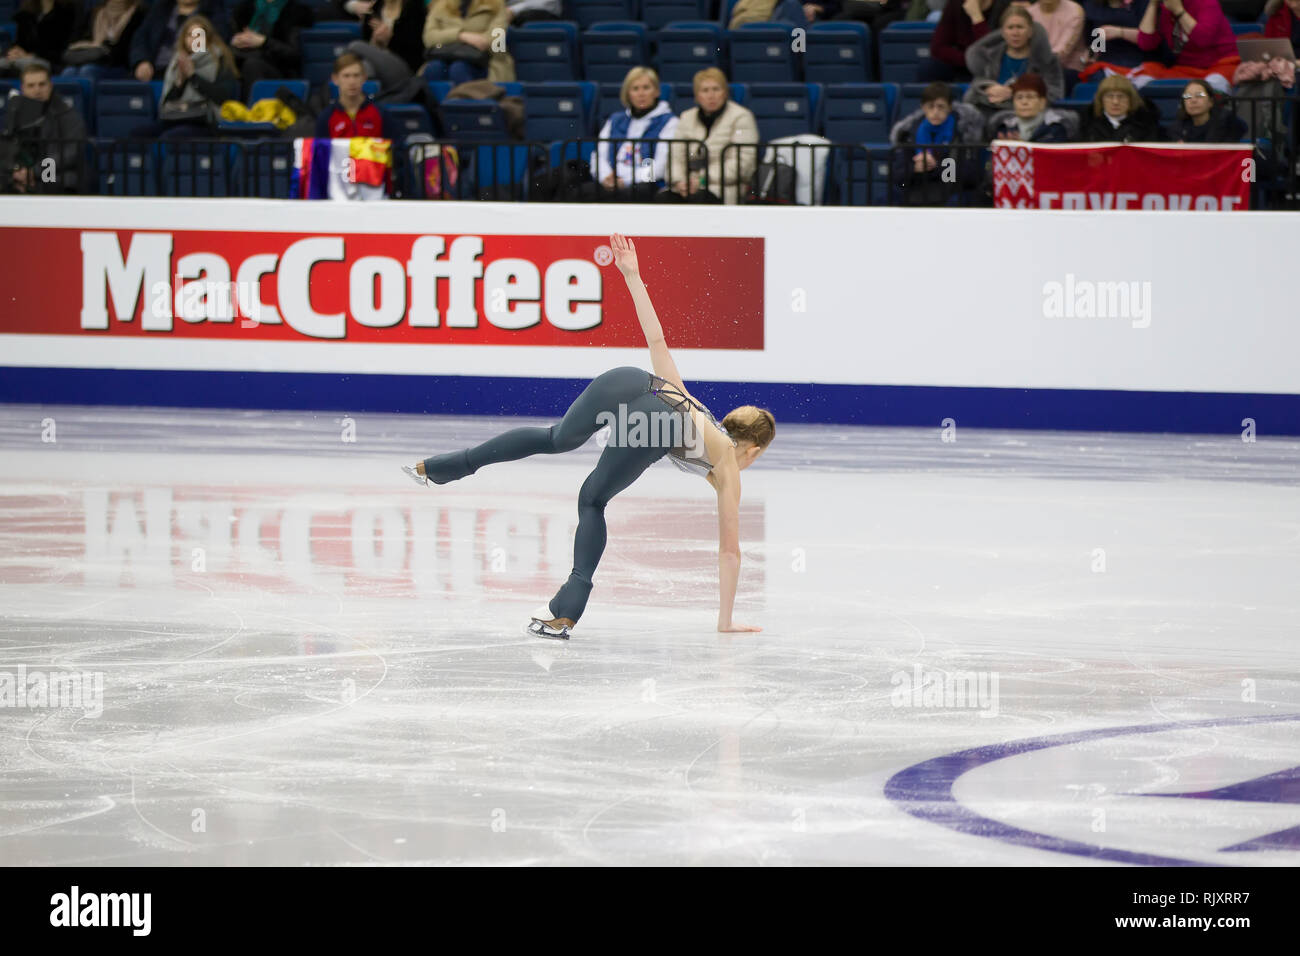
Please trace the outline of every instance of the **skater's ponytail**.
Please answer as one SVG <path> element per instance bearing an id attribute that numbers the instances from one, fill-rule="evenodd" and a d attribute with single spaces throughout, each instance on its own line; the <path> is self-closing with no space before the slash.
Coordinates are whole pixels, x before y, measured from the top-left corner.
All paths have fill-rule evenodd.
<path id="1" fill-rule="evenodd" d="M 775 418 L 769 410 L 750 405 L 734 408 L 722 421 L 723 426 L 731 438 L 737 441 L 747 441 L 761 449 L 766 448 L 774 438 L 775 430 Z"/>

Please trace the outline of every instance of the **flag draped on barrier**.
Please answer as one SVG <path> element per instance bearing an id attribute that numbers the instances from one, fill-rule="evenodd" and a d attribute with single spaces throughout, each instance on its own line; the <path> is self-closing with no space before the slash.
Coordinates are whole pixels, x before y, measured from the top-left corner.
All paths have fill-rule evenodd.
<path id="1" fill-rule="evenodd" d="M 357 137 L 348 139 L 303 138 L 295 140 L 292 197 L 304 199 L 368 200 L 386 198 L 391 177 L 392 156 L 390 139 Z"/>
<path id="2" fill-rule="evenodd" d="M 999 141 L 992 143 L 994 202 L 997 207 L 1057 209 L 1240 210 L 1249 209 L 1250 185 L 1254 180 L 1253 147 L 1249 144 L 1198 145 L 1170 144 L 1033 144 L 1016 141 Z"/>

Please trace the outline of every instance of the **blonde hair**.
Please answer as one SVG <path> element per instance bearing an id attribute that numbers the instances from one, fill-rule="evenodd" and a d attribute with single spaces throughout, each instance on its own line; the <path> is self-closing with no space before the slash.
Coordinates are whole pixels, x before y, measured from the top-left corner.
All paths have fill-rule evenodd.
<path id="1" fill-rule="evenodd" d="M 1127 112 L 1131 114 L 1141 106 L 1141 98 L 1137 90 L 1127 78 L 1112 74 L 1101 81 L 1094 96 L 1093 107 L 1094 115 L 1100 117 L 1104 114 L 1103 99 L 1105 93 L 1119 91 L 1125 93 L 1129 100 L 1129 108 Z"/>
<path id="2" fill-rule="evenodd" d="M 761 449 L 765 448 L 774 440 L 775 430 L 775 418 L 769 410 L 750 405 L 735 408 L 725 416 L 721 423 L 729 436 L 737 441 L 747 441 Z"/>
<path id="3" fill-rule="evenodd" d="M 637 66 L 630 69 L 624 79 L 619 96 L 620 101 L 625 108 L 630 108 L 629 90 L 632 84 L 640 79 L 647 78 L 651 80 L 655 88 L 657 98 L 661 87 L 660 79 L 656 71 L 649 67 Z"/>
<path id="4" fill-rule="evenodd" d="M 701 86 L 708 81 L 715 81 L 721 85 L 725 94 L 729 95 L 728 81 L 724 72 L 716 67 L 709 67 L 695 73 L 693 79 L 693 94 L 698 95 Z"/>
<path id="5" fill-rule="evenodd" d="M 177 31 L 175 50 L 179 53 L 211 52 L 219 61 L 222 67 L 239 77 L 239 74 L 232 51 L 216 30 L 213 24 L 207 17 L 200 14 L 195 14 L 186 18 Z M 204 47 L 204 51 L 194 50 L 190 45 L 189 37 L 191 30 L 197 27 L 202 31 Z"/>

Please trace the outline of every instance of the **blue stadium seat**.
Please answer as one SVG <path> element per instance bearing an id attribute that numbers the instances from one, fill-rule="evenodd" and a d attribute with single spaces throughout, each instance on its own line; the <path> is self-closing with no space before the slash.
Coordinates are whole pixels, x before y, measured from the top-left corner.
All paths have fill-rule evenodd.
<path id="1" fill-rule="evenodd" d="M 257 198 L 276 199 L 291 199 L 292 177 L 294 166 L 294 153 L 292 141 L 281 139 L 265 139 L 242 144 L 241 194 Z"/>
<path id="2" fill-rule="evenodd" d="M 112 139 L 128 138 L 134 128 L 154 122 L 156 118 L 156 105 L 153 91 L 149 83 L 135 80 L 100 80 L 96 86 L 96 130 L 100 137 Z"/>
<path id="3" fill-rule="evenodd" d="M 522 28 L 510 28 L 507 33 L 507 46 L 515 61 L 517 78 L 522 82 L 573 81 L 578 79 L 578 34 L 576 25 L 568 22 L 531 23 Z"/>
<path id="4" fill-rule="evenodd" d="M 604 21 L 624 21 L 636 19 L 636 0 L 571 0 L 573 14 L 580 28 L 586 30 L 596 23 Z"/>
<path id="5" fill-rule="evenodd" d="M 921 97 L 927 83 L 900 83 L 895 114 L 895 122 L 902 119 L 921 108 Z M 968 88 L 968 83 L 949 83 L 955 101 L 960 101 Z"/>
<path id="6" fill-rule="evenodd" d="M 287 88 L 302 101 L 306 103 L 310 93 L 309 82 L 303 79 L 265 79 L 254 82 L 247 102 L 249 106 L 262 99 L 274 99 L 281 86 Z M 331 97 L 337 96 L 337 92 L 331 82 Z M 378 84 L 374 84 L 375 89 L 378 90 Z"/>
<path id="7" fill-rule="evenodd" d="M 94 132 L 94 83 L 87 78 L 55 77 L 52 81 L 53 92 L 67 99 L 81 113 L 88 132 Z"/>
<path id="8" fill-rule="evenodd" d="M 858 22 L 823 21 L 814 23 L 807 29 L 804 62 L 804 76 L 807 81 L 820 83 L 869 82 L 874 75 L 870 32 L 866 25 Z"/>
<path id="9" fill-rule="evenodd" d="M 590 120 L 592 102 L 595 96 L 595 85 L 588 83 L 541 83 L 537 84 L 524 84 L 524 93 L 526 117 L 526 138 L 531 141 L 552 141 L 574 139 L 591 135 Z"/>
<path id="10" fill-rule="evenodd" d="M 760 141 L 765 142 L 786 136 L 816 132 L 820 125 L 818 106 L 822 88 L 818 84 L 764 83 L 750 83 L 745 104 L 754 114 L 759 129 Z"/>
<path id="11" fill-rule="evenodd" d="M 303 72 L 312 89 L 330 80 L 334 60 L 345 52 L 348 44 L 359 38 L 359 23 L 353 29 L 340 26 L 317 26 L 300 30 L 299 43 L 302 56 Z"/>
<path id="12" fill-rule="evenodd" d="M 645 0 L 639 17 L 651 31 L 657 31 L 674 22 L 701 20 L 708 19 L 711 4 L 709 0 Z"/>
<path id="13" fill-rule="evenodd" d="M 192 197 L 225 197 L 232 194 L 231 186 L 233 167 L 232 147 L 226 143 L 175 141 L 163 141 L 159 143 L 161 172 L 160 181 L 162 195 Z"/>
<path id="14" fill-rule="evenodd" d="M 832 161 L 834 165 L 833 175 L 841 204 L 858 206 L 865 205 L 886 205 L 890 202 L 892 150 L 887 143 L 866 144 L 864 150 L 844 151 L 838 149 Z"/>
<path id="15" fill-rule="evenodd" d="M 484 142 L 491 141 L 507 141 L 509 137 L 502 112 L 495 101 L 453 99 L 447 99 L 439 103 L 447 140 L 455 141 Z"/>
<path id="16" fill-rule="evenodd" d="M 621 82 L 630 68 L 649 64 L 649 49 L 644 26 L 638 23 L 602 23 L 596 25 L 581 36 L 583 76 L 588 80 L 599 83 L 610 82 Z"/>
<path id="17" fill-rule="evenodd" d="M 1151 100 L 1159 110 L 1162 122 L 1167 123 L 1176 119 L 1178 110 L 1181 104 L 1181 96 L 1187 84 L 1187 80 L 1166 80 L 1151 80 L 1140 89 L 1140 93 Z"/>
<path id="18" fill-rule="evenodd" d="M 416 104 L 388 104 L 380 107 L 384 120 L 386 130 L 399 148 L 404 146 L 407 138 L 414 134 L 422 134 L 433 135 L 432 120 L 427 110 L 423 106 Z"/>
<path id="19" fill-rule="evenodd" d="M 1264 25 L 1260 23 L 1248 22 L 1229 22 L 1235 36 L 1240 37 L 1244 35 L 1257 33 L 1263 35 Z"/>
<path id="20" fill-rule="evenodd" d="M 98 194 L 116 196 L 158 196 L 157 163 L 157 145 L 150 143 L 117 143 L 106 140 L 97 140 L 94 147 L 95 167 L 99 182 Z"/>
<path id="21" fill-rule="evenodd" d="M 930 58 L 929 46 L 936 24 L 927 22 L 893 22 L 880 34 L 881 78 L 884 82 L 909 83 L 920 81 L 919 69 Z"/>
<path id="22" fill-rule="evenodd" d="M 890 129 L 895 119 L 895 103 L 898 97 L 898 88 L 893 84 L 832 84 L 825 89 L 823 134 L 834 143 L 859 143 L 888 141 Z"/>
<path id="23" fill-rule="evenodd" d="M 508 201 L 526 201 L 531 168 L 532 148 L 528 144 L 502 143 L 473 146 L 462 152 L 467 167 L 458 184 L 458 194 L 462 199 L 478 198 Z"/>
<path id="24" fill-rule="evenodd" d="M 657 69 L 661 80 L 675 83 L 680 82 L 691 83 L 696 72 L 707 67 L 723 67 L 723 33 L 717 24 L 706 21 L 671 23 L 660 31 L 658 40 Z"/>
<path id="25" fill-rule="evenodd" d="M 779 23 L 746 24 L 742 29 L 728 31 L 727 38 L 730 54 L 730 65 L 728 79 L 740 82 L 792 82 L 798 79 L 796 61 L 793 49 L 793 27 Z"/>

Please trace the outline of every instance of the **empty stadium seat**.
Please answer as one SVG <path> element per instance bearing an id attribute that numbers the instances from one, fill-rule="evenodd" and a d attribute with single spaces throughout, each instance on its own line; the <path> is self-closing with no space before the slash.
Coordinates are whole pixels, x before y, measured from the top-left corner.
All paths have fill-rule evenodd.
<path id="1" fill-rule="evenodd" d="M 792 42 L 793 27 L 779 23 L 746 24 L 742 29 L 728 31 L 726 37 L 730 53 L 728 78 L 740 82 L 791 82 L 798 79 L 796 61 Z"/>
<path id="2" fill-rule="evenodd" d="M 242 166 L 241 173 L 242 187 L 241 194 L 257 198 L 276 199 L 290 199 L 294 166 L 293 142 L 281 139 L 267 139 L 242 144 L 241 156 Z"/>
<path id="3" fill-rule="evenodd" d="M 893 84 L 832 84 L 826 88 L 823 109 L 823 134 L 835 143 L 859 143 L 888 141 L 890 129 L 894 121 L 898 88 Z"/>
<path id="4" fill-rule="evenodd" d="M 315 26 L 301 30 L 299 34 L 299 44 L 302 57 L 303 73 L 312 88 L 328 81 L 336 58 L 346 51 L 347 45 L 360 37 L 359 23 L 354 25 Z"/>
<path id="5" fill-rule="evenodd" d="M 649 64 L 649 49 L 645 27 L 641 23 L 598 23 L 582 35 L 581 52 L 584 79 L 598 83 L 611 82 L 621 82 L 630 68 Z"/>
<path id="6" fill-rule="evenodd" d="M 576 24 L 561 21 L 559 22 L 531 23 L 522 28 L 510 28 L 507 34 L 508 48 L 515 61 L 517 79 L 521 82 L 573 81 L 578 79 L 578 36 Z"/>
<path id="7" fill-rule="evenodd" d="M 526 119 L 526 139 L 533 141 L 552 141 L 574 139 L 591 135 L 590 122 L 592 103 L 597 88 L 592 83 L 541 83 L 537 84 L 524 84 Z"/>
<path id="8" fill-rule="evenodd" d="M 122 196 L 158 196 L 157 161 L 157 145 L 150 143 L 119 143 L 100 139 L 94 145 L 95 168 L 98 178 L 98 190 L 101 195 Z"/>
<path id="9" fill-rule="evenodd" d="M 111 139 L 127 138 L 135 128 L 152 123 L 156 118 L 156 105 L 153 91 L 149 83 L 135 80 L 100 80 L 96 85 L 96 129 L 99 136 Z"/>
<path id="10" fill-rule="evenodd" d="M 893 22 L 880 34 L 881 78 L 884 82 L 908 83 L 920 81 L 919 69 L 930 59 L 929 45 L 936 25 L 928 22 Z"/>
<path id="11" fill-rule="evenodd" d="M 705 21 L 671 23 L 660 31 L 658 41 L 657 68 L 661 81 L 691 83 L 696 72 L 707 67 L 723 67 L 723 33 L 716 23 Z"/>
<path id="12" fill-rule="evenodd" d="M 710 16 L 710 0 L 644 0 L 639 17 L 651 31 L 659 31 L 672 22 L 702 20 Z"/>
<path id="13" fill-rule="evenodd" d="M 570 0 L 573 14 L 580 28 L 584 30 L 599 22 L 606 21 L 633 20 L 637 17 L 635 0 Z"/>
<path id="14" fill-rule="evenodd" d="M 745 105 L 754 113 L 759 130 L 760 140 L 764 142 L 787 136 L 816 132 L 819 126 L 818 106 L 821 90 L 818 84 L 751 83 Z"/>
<path id="15" fill-rule="evenodd" d="M 425 108 L 417 104 L 387 104 L 380 107 L 384 119 L 385 129 L 400 149 L 409 137 L 416 134 L 426 134 L 432 137 L 433 131 L 431 117 Z"/>
<path id="16" fill-rule="evenodd" d="M 874 76 L 869 29 L 863 23 L 827 21 L 811 23 L 806 35 L 806 51 L 804 57 L 804 77 L 807 81 L 820 83 L 869 82 Z"/>
<path id="17" fill-rule="evenodd" d="M 232 194 L 231 185 L 233 161 L 232 147 L 225 143 L 216 143 L 164 140 L 159 143 L 160 159 L 160 194 L 167 196 L 202 197 L 224 197 Z"/>
<path id="18" fill-rule="evenodd" d="M 501 110 L 494 101 L 454 99 L 446 99 L 441 102 L 440 107 L 447 139 L 455 141 L 487 141 L 508 140 L 509 136 Z"/>

